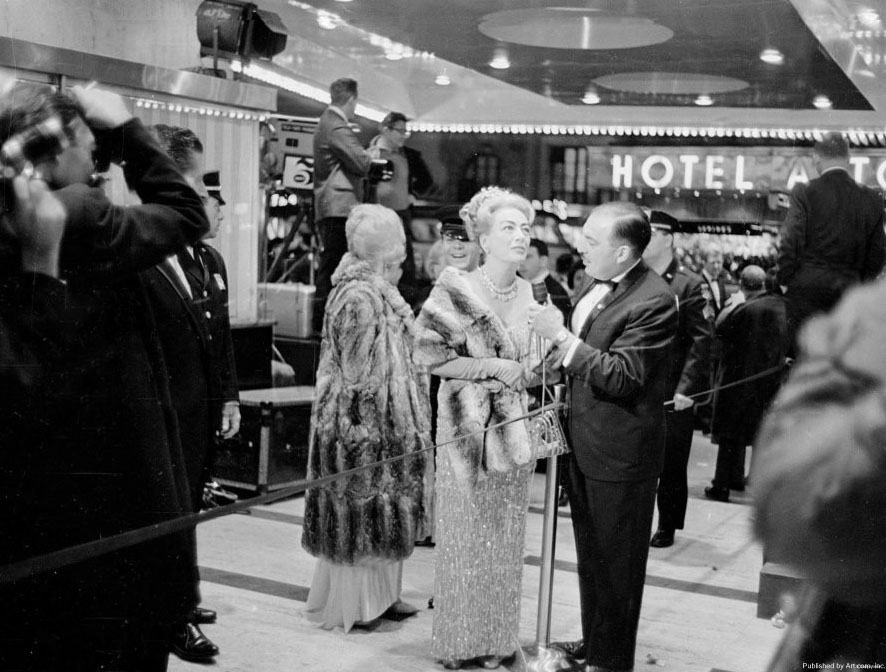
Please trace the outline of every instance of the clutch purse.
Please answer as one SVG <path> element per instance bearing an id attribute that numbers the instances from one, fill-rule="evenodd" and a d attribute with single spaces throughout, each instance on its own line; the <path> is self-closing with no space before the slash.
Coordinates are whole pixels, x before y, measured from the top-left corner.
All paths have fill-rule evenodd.
<path id="1" fill-rule="evenodd" d="M 532 419 L 529 431 L 535 459 L 545 459 L 551 457 L 563 455 L 569 452 L 569 449 L 557 410 L 547 410 Z"/>

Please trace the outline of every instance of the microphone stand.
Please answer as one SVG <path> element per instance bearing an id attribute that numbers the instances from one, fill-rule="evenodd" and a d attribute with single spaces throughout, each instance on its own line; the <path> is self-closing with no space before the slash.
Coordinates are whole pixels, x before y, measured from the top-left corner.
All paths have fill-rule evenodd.
<path id="1" fill-rule="evenodd" d="M 558 455 L 551 455 L 547 460 L 545 476 L 545 488 L 540 575 L 537 619 L 536 644 L 538 650 L 545 648 L 550 644 L 551 630 L 552 597 L 554 578 L 554 566 L 557 523 L 559 472 Z M 562 402 L 564 387 L 556 384 L 551 400 L 547 400 L 546 365 L 544 357 L 542 363 L 542 383 L 541 404 L 543 408 L 549 401 Z M 544 353 L 543 345 L 546 341 L 537 335 L 538 352 Z"/>

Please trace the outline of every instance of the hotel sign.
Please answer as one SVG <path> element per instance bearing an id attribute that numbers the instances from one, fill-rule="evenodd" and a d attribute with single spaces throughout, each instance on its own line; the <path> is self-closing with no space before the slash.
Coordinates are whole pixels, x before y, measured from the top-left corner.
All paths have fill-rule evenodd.
<path id="1" fill-rule="evenodd" d="M 741 148 L 727 147 L 679 148 L 589 147 L 587 153 L 586 176 L 570 174 L 569 155 L 564 166 L 566 183 L 571 179 L 586 177 L 588 186 L 642 189 L 719 190 L 767 192 L 771 190 L 791 190 L 797 183 L 806 182 L 818 175 L 812 160 L 812 150 L 807 148 Z M 853 150 L 850 171 L 856 181 L 886 191 L 886 150 Z M 585 173 L 576 165 L 573 170 Z"/>

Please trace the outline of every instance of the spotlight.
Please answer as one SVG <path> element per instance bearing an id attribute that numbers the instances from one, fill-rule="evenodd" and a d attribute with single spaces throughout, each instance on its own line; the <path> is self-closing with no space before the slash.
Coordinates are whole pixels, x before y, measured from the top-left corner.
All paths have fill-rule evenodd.
<path id="1" fill-rule="evenodd" d="M 812 102 L 813 106 L 817 108 L 822 110 L 831 109 L 833 105 L 832 101 L 825 95 L 821 94 L 814 97 Z"/>
<path id="2" fill-rule="evenodd" d="M 709 106 L 713 105 L 713 100 L 710 96 L 706 94 L 702 94 L 695 99 L 694 103 L 699 106 Z"/>
<path id="3" fill-rule="evenodd" d="M 492 59 L 489 63 L 489 66 L 495 69 L 503 70 L 511 67 L 511 63 L 510 63 L 507 50 L 503 48 L 496 48 Z"/>
<path id="4" fill-rule="evenodd" d="M 783 53 L 777 49 L 773 48 L 766 48 L 761 51 L 759 57 L 763 62 L 774 65 L 783 65 L 785 58 Z"/>

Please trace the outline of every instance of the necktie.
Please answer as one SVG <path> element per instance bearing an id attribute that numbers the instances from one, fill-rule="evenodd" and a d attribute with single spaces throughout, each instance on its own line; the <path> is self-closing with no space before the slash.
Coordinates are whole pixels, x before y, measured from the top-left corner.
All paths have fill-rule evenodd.
<path id="1" fill-rule="evenodd" d="M 178 259 L 187 279 L 192 292 L 193 298 L 198 298 L 202 296 L 204 288 L 204 270 L 198 254 L 192 256 L 190 252 L 186 250 L 182 250 L 177 255 Z"/>

